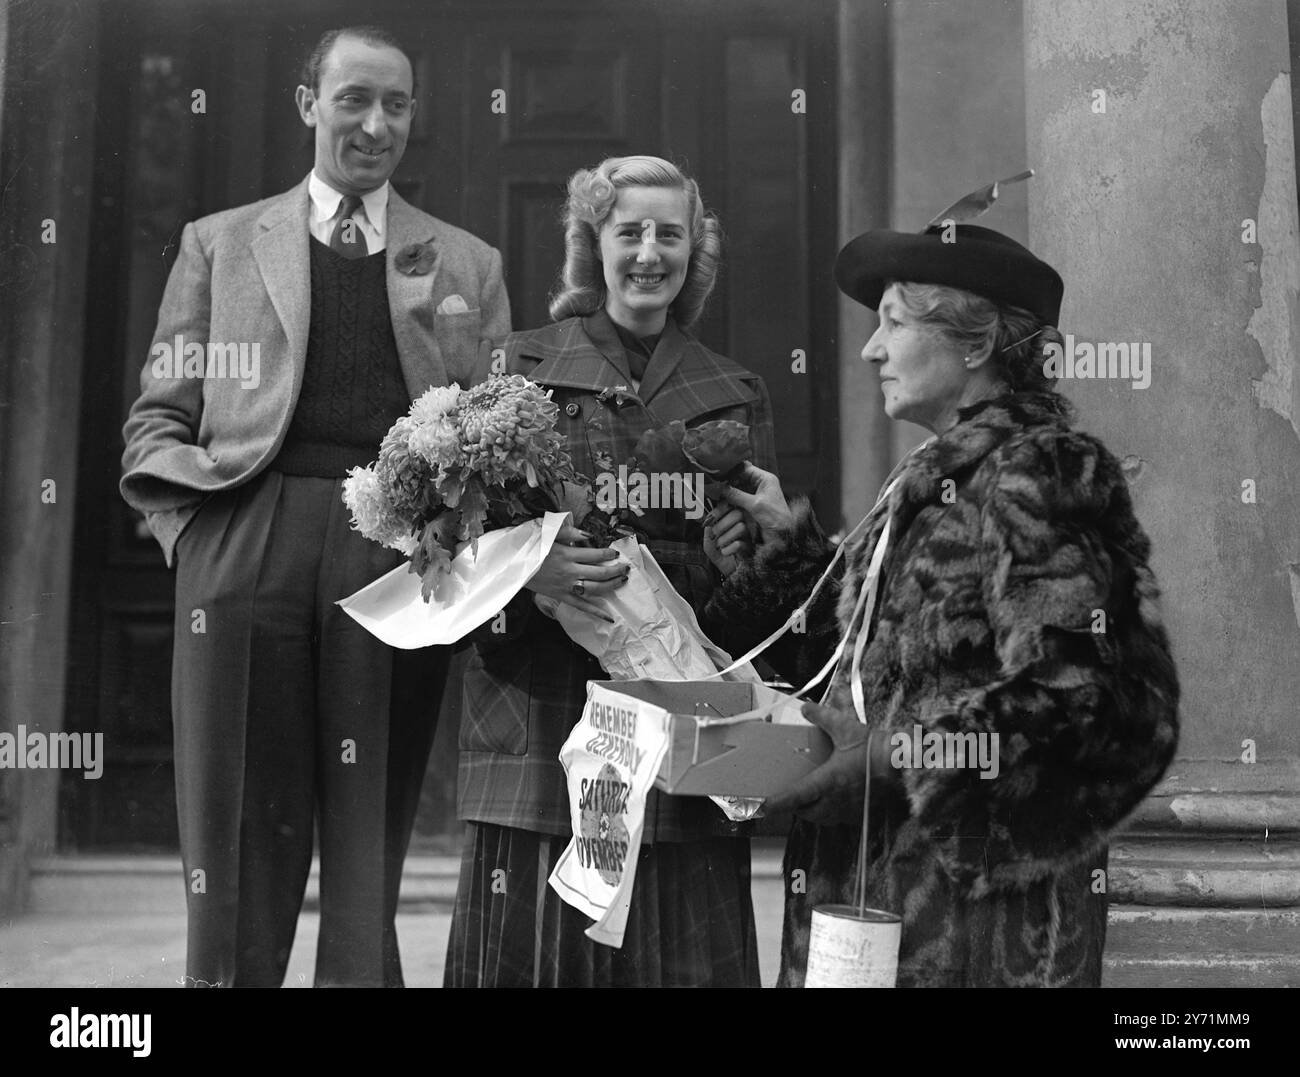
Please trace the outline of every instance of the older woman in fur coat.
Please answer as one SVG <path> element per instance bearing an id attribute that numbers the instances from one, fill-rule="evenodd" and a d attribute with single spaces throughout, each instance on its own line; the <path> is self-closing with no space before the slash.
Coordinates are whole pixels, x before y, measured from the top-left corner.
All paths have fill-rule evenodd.
<path id="1" fill-rule="evenodd" d="M 955 244 L 942 244 L 938 228 L 918 235 L 869 232 L 841 251 L 836 277 L 845 293 L 879 311 L 880 325 L 862 354 L 879 368 L 887 415 L 921 424 L 935 435 L 897 466 L 884 495 L 846 550 L 841 578 L 808 610 L 805 633 L 787 635 L 768 657 L 800 684 L 827 661 L 843 632 L 849 637 L 825 703 L 804 708 L 835 744 L 829 761 L 768 806 L 798 814 L 786 852 L 787 898 L 780 983 L 802 986 L 812 907 L 853 901 L 866 766 L 872 766 L 867 903 L 902 915 L 899 986 L 1098 986 L 1106 924 L 1107 837 L 1160 778 L 1176 747 L 1178 686 L 1149 563 L 1150 543 L 1135 519 L 1121 466 L 1098 440 L 1070 427 L 1070 408 L 1044 373 L 1063 287 L 1055 271 L 999 232 L 962 224 Z M 758 551 L 715 594 L 706 611 L 706 630 L 735 650 L 773 631 L 809 593 L 834 551 L 806 503 L 788 506 L 774 476 L 750 468 L 758 492 L 729 494 L 761 530 Z M 978 733 L 990 754 L 963 767 L 916 766 L 912 740 Z M 874 612 L 865 630 L 854 619 L 870 561 L 888 521 L 889 533 Z M 853 700 L 853 656 L 861 631 L 871 632 L 859 660 L 860 706 Z"/>

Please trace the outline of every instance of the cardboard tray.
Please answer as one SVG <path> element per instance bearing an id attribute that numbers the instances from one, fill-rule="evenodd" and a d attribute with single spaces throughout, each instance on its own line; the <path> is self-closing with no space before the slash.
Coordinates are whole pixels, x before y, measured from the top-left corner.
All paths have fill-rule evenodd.
<path id="1" fill-rule="evenodd" d="M 673 795 L 717 795 L 765 797 L 784 790 L 830 757 L 831 743 L 827 736 L 801 716 L 801 701 L 760 684 L 746 682 L 637 680 L 596 682 L 603 688 L 662 708 L 670 713 L 670 742 L 654 786 Z M 725 719 L 760 707 L 772 709 L 770 715 L 730 722 Z"/>

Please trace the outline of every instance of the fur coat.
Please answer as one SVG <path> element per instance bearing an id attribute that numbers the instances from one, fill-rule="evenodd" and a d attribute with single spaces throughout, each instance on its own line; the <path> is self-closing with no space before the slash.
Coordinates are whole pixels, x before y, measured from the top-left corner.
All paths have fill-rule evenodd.
<path id="1" fill-rule="evenodd" d="M 1069 403 L 1052 393 L 1016 393 L 964 408 L 956 425 L 905 459 L 886 508 L 893 519 L 870 640 L 860 660 L 868 723 L 889 733 L 996 733 L 997 777 L 984 779 L 976 768 L 899 768 L 873 799 L 868 872 L 869 904 L 902 915 L 899 986 L 1098 985 L 1106 919 L 1106 838 L 1161 777 L 1176 748 L 1178 684 L 1149 563 L 1150 543 L 1135 518 L 1118 461 L 1094 438 L 1069 428 Z M 734 651 L 774 630 L 807 595 L 834 551 L 806 504 L 796 506 L 794 531 L 768 542 L 716 592 L 705 612 L 706 630 Z M 818 904 L 852 902 L 860 826 L 816 826 L 798 821 L 786 850 L 787 893 L 781 983 L 803 984 L 811 908 Z M 790 679 L 801 685 L 827 660 L 848 624 L 887 512 L 880 504 L 846 554 L 838 586 L 824 588 L 801 634 L 788 634 L 767 656 Z M 834 675 L 827 704 L 851 712 L 852 637 Z"/>

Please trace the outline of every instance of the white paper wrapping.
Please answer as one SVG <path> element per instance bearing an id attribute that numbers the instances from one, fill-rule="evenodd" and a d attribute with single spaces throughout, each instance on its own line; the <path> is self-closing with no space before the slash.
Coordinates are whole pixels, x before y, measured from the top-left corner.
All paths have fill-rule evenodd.
<path id="1" fill-rule="evenodd" d="M 608 595 L 592 598 L 615 622 L 608 623 L 591 618 L 576 608 L 538 595 L 534 601 L 542 610 L 558 620 L 570 638 L 594 656 L 613 679 L 687 680 L 712 676 L 732 659 L 705 636 L 690 605 L 673 587 L 648 549 L 629 536 L 611 545 L 632 568 L 627 582 Z M 747 664 L 728 676 L 734 680 L 760 680 L 756 672 Z"/>
<path id="2" fill-rule="evenodd" d="M 487 533 L 479 538 L 477 553 L 467 544 L 452 561 L 450 574 L 439 583 L 427 604 L 421 596 L 421 580 L 406 565 L 400 566 L 337 603 L 355 620 L 384 643 L 402 650 L 454 643 L 495 616 L 539 570 L 569 514 L 551 512 L 539 519 Z"/>

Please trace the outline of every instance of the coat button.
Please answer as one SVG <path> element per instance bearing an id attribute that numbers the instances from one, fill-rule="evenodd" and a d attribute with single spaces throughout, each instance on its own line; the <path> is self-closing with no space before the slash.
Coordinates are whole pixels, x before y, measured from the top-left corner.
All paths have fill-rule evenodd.
<path id="1" fill-rule="evenodd" d="M 565 410 L 568 417 L 573 418 L 577 417 L 580 413 L 581 409 L 579 404 L 574 401 L 570 401 L 566 406 Z"/>

